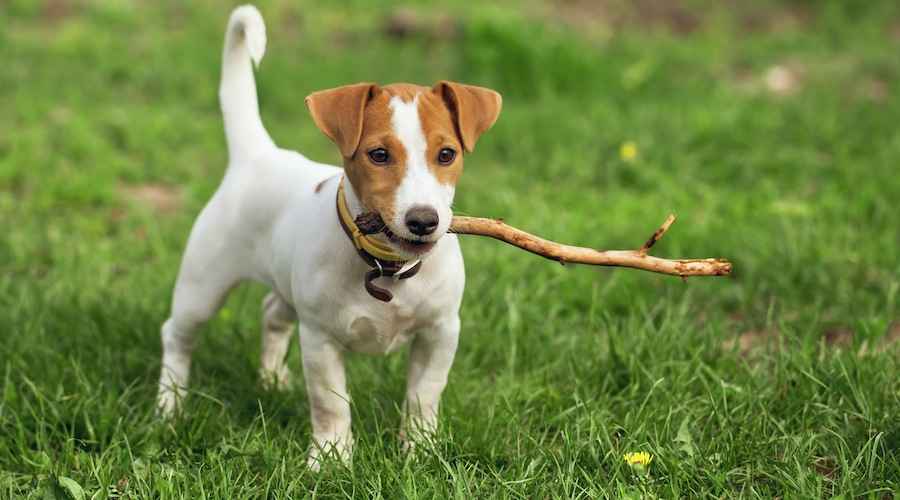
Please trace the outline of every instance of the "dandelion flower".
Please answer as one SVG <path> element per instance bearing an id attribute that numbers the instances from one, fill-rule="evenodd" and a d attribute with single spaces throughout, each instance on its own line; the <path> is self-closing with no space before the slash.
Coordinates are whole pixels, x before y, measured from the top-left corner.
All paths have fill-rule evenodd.
<path id="1" fill-rule="evenodd" d="M 627 141 L 622 143 L 619 149 L 620 158 L 624 161 L 629 162 L 633 162 L 636 158 L 638 154 L 638 149 L 636 143 L 633 141 Z"/>
<path id="2" fill-rule="evenodd" d="M 649 465 L 653 460 L 653 456 L 646 452 L 631 452 L 623 455 L 623 458 L 628 465 L 633 466 L 640 466 L 645 467 Z"/>

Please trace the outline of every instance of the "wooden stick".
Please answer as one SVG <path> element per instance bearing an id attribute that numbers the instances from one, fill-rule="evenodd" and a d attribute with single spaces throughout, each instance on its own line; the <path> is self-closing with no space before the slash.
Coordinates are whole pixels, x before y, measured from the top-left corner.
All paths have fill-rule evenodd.
<path id="1" fill-rule="evenodd" d="M 491 237 L 541 256 L 564 264 L 573 263 L 593 265 L 627 267 L 683 277 L 692 276 L 718 276 L 731 274 L 733 264 L 723 259 L 680 259 L 674 260 L 658 258 L 647 254 L 649 249 L 660 240 L 675 220 L 675 215 L 669 215 L 660 228 L 637 250 L 619 250 L 601 251 L 593 249 L 562 244 L 546 240 L 508 225 L 501 220 L 461 216 L 454 216 L 450 231 L 459 234 L 468 234 Z"/>

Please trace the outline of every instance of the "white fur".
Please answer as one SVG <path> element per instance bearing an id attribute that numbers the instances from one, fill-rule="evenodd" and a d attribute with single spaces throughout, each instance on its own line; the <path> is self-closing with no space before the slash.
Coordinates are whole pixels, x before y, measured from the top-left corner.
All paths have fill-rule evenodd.
<path id="1" fill-rule="evenodd" d="M 395 194 L 395 215 L 390 225 L 393 232 L 407 239 L 418 238 L 408 230 L 404 221 L 407 211 L 416 206 L 432 207 L 437 211 L 439 218 L 438 226 L 434 233 L 423 239 L 433 241 L 444 235 L 449 228 L 452 217 L 451 207 L 454 195 L 454 189 L 452 185 L 441 184 L 428 167 L 427 144 L 418 111 L 418 96 L 408 103 L 395 96 L 390 100 L 390 106 L 393 112 L 392 125 L 395 133 L 401 142 L 407 154 L 406 173 Z"/>
<path id="2" fill-rule="evenodd" d="M 321 451 L 333 448 L 343 460 L 351 454 L 350 401 L 345 382 L 343 358 L 346 351 L 389 353 L 411 339 L 404 422 L 407 438 L 432 433 L 437 423 L 438 404 L 456 349 L 459 330 L 459 311 L 464 285 L 463 260 L 455 234 L 445 234 L 423 261 L 419 275 L 407 280 L 379 279 L 379 285 L 391 290 L 395 297 L 391 303 L 378 302 L 363 289 L 363 275 L 368 269 L 340 228 L 334 202 L 342 170 L 314 162 L 297 153 L 276 147 L 260 122 L 251 62 L 261 59 L 265 44 L 265 26 L 256 8 L 245 6 L 235 10 L 228 25 L 220 93 L 229 150 L 229 166 L 221 185 L 196 221 L 187 243 L 174 291 L 171 315 L 162 328 L 163 351 L 158 404 L 163 415 L 175 412 L 187 386 L 195 334 L 199 327 L 215 314 L 231 288 L 243 280 L 259 281 L 273 290 L 264 300 L 261 370 L 265 383 L 287 384 L 289 375 L 284 362 L 294 320 L 299 319 L 299 336 L 312 425 L 311 466 L 317 468 Z M 448 210 L 450 193 L 436 201 L 411 195 L 422 184 L 423 191 L 436 189 L 422 172 L 422 155 L 404 181 L 403 203 L 433 203 Z M 406 108 L 400 105 L 395 122 L 407 147 L 422 147 L 408 131 L 414 120 Z M 351 185 L 344 179 L 350 208 L 356 214 L 362 209 Z M 324 180 L 321 191 L 315 189 Z"/>
<path id="3" fill-rule="evenodd" d="M 223 65 L 219 96 L 224 119 L 230 160 L 246 160 L 245 155 L 250 154 L 263 147 L 270 148 L 275 146 L 262 123 L 259 114 L 256 87 L 251 64 L 259 64 L 265 52 L 266 44 L 266 29 L 262 16 L 253 5 L 245 5 L 235 9 L 231 14 L 226 30 L 226 36 L 223 51 Z"/>

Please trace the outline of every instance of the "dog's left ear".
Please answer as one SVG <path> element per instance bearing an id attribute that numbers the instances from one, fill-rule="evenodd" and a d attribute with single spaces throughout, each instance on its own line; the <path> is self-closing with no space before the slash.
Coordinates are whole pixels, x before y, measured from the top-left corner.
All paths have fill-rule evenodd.
<path id="1" fill-rule="evenodd" d="M 473 151 L 478 138 L 496 122 L 502 107 L 502 96 L 497 92 L 487 88 L 446 81 L 441 81 L 434 86 L 432 90 L 442 98 L 453 115 L 458 135 L 467 153 Z"/>
<path id="2" fill-rule="evenodd" d="M 312 93 L 305 100 L 308 108 L 317 127 L 336 144 L 344 157 L 349 158 L 355 153 L 360 141 L 363 127 L 363 117 L 366 104 L 378 92 L 378 87 L 372 83 L 360 83 Z"/>

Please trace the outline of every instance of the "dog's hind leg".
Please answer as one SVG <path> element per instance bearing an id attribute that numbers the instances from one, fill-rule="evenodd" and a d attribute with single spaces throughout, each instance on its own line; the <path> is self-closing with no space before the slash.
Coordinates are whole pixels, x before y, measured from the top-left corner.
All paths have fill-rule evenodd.
<path id="1" fill-rule="evenodd" d="M 175 412 L 188 382 L 192 354 L 195 344 L 195 334 L 220 308 L 228 293 L 241 279 L 234 274 L 237 264 L 215 250 L 225 247 L 192 233 L 174 290 L 171 315 L 161 328 L 162 358 L 157 404 L 160 415 L 169 416 Z"/>
<path id="2" fill-rule="evenodd" d="M 263 323 L 260 375 L 263 385 L 268 388 L 281 389 L 288 387 L 290 383 L 291 374 L 285 363 L 285 358 L 288 351 L 294 328 L 294 323 L 297 319 L 296 314 L 292 306 L 286 302 L 275 292 L 270 292 L 264 299 L 262 304 L 263 310 L 262 325 Z"/>

